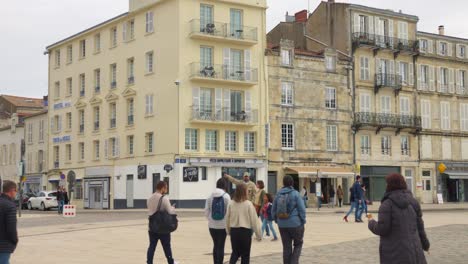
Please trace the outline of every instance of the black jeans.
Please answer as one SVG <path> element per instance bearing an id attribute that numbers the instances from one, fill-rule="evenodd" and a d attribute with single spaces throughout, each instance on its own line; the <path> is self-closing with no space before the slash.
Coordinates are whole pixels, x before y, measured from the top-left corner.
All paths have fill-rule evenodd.
<path id="1" fill-rule="evenodd" d="M 299 264 L 299 257 L 300 257 L 303 244 L 304 230 L 304 225 L 294 228 L 279 228 L 281 236 L 283 247 L 283 264 Z M 294 250 L 293 248 L 294 245 Z"/>
<path id="2" fill-rule="evenodd" d="M 342 198 L 337 199 L 339 200 L 339 207 L 342 207 Z"/>
<path id="3" fill-rule="evenodd" d="M 160 240 L 163 247 L 164 252 L 167 259 L 168 264 L 174 264 L 174 260 L 172 255 L 171 244 L 171 234 L 161 234 L 153 233 L 149 231 L 149 239 L 150 243 L 147 252 L 147 264 L 153 264 L 153 261 L 154 255 L 158 241 Z"/>
<path id="4" fill-rule="evenodd" d="M 225 229 L 214 229 L 210 228 L 209 230 L 213 241 L 214 246 L 213 247 L 213 263 L 216 264 L 223 264 L 224 259 L 224 255 L 225 243 L 227 234 Z"/>
<path id="5" fill-rule="evenodd" d="M 250 254 L 252 239 L 252 230 L 244 228 L 232 228 L 230 234 L 231 240 L 232 252 L 229 264 L 236 264 L 240 256 L 241 258 L 241 264 L 250 264 Z"/>

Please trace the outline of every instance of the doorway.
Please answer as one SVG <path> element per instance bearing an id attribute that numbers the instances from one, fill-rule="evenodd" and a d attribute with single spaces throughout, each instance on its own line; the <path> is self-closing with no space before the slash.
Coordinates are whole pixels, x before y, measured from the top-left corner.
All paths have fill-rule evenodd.
<path id="1" fill-rule="evenodd" d="M 102 186 L 93 186 L 89 188 L 89 192 L 90 206 L 91 209 L 102 209 Z"/>
<path id="2" fill-rule="evenodd" d="M 268 192 L 273 195 L 275 195 L 277 192 L 277 172 L 275 171 L 269 171 L 268 174 Z"/>
<path id="3" fill-rule="evenodd" d="M 133 179 L 133 175 L 127 175 L 126 188 L 126 194 L 127 208 L 133 208 L 134 206 L 134 196 Z"/>
<path id="4" fill-rule="evenodd" d="M 152 193 L 155 193 L 157 188 L 156 188 L 158 183 L 159 183 L 160 180 L 161 182 L 161 174 L 159 173 L 153 173 L 152 176 L 152 184 L 153 188 L 152 189 Z"/>

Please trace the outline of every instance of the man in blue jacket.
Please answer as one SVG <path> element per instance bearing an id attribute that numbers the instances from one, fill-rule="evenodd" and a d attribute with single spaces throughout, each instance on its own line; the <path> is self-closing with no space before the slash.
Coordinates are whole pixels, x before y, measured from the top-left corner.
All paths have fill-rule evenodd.
<path id="1" fill-rule="evenodd" d="M 301 197 L 298 191 L 294 190 L 293 185 L 294 181 L 291 176 L 288 175 L 283 178 L 283 183 L 284 187 L 278 192 L 275 198 L 272 209 L 272 216 L 278 225 L 280 231 L 283 248 L 283 264 L 298 264 L 303 244 L 304 231 L 305 231 L 304 225 L 306 224 L 306 215 L 305 206 Z"/>
<path id="2" fill-rule="evenodd" d="M 2 193 L 0 197 L 0 264 L 9 264 L 9 260 L 11 255 L 14 251 L 18 242 L 17 227 L 16 211 L 16 207 L 14 201 L 17 191 L 17 186 L 15 182 L 4 180 L 2 188 Z"/>
<path id="3" fill-rule="evenodd" d="M 363 203 L 365 203 L 364 199 L 363 198 L 363 190 L 361 184 L 361 178 L 358 174 L 358 176 L 356 176 L 356 180 L 354 184 L 353 185 L 352 190 L 354 195 L 356 207 L 355 216 L 355 221 L 358 222 L 363 222 L 361 218 L 363 210 Z"/>

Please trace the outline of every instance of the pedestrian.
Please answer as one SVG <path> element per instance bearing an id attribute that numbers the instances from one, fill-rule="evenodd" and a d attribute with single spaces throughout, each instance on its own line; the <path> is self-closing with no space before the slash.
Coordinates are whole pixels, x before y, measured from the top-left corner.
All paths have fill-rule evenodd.
<path id="1" fill-rule="evenodd" d="M 387 184 L 386 191 L 382 200 L 378 215 L 378 221 L 374 220 L 371 215 L 368 215 L 369 222 L 368 225 L 369 230 L 376 235 L 380 236 L 380 241 L 379 252 L 381 264 L 401 263 L 414 264 L 427 264 L 424 251 L 429 251 L 430 243 L 426 235 L 421 209 L 419 204 L 413 197 L 411 192 L 407 190 L 407 186 L 404 177 L 400 174 L 396 173 L 388 175 L 385 179 Z"/>
<path id="2" fill-rule="evenodd" d="M 243 176 L 243 180 L 239 180 L 227 174 L 224 174 L 224 177 L 237 186 L 238 185 L 245 184 L 247 185 L 247 189 L 248 195 L 247 193 L 248 200 L 255 204 L 255 195 L 257 190 L 256 185 L 255 183 L 250 180 L 250 175 L 248 172 L 244 172 Z"/>
<path id="3" fill-rule="evenodd" d="M 366 188 L 365 184 L 362 184 L 362 191 L 363 203 L 362 201 L 363 212 L 365 212 L 366 217 L 368 214 L 368 207 L 367 205 L 368 201 L 366 195 Z"/>
<path id="4" fill-rule="evenodd" d="M 56 196 L 58 207 L 58 213 L 59 215 L 63 213 L 64 202 L 65 200 L 64 194 L 62 190 L 62 187 L 59 186 L 57 190 L 57 196 Z"/>
<path id="5" fill-rule="evenodd" d="M 63 188 L 64 204 L 67 205 L 70 203 L 70 199 L 69 198 L 68 193 L 65 187 L 63 187 Z"/>
<path id="6" fill-rule="evenodd" d="M 342 207 L 342 203 L 344 195 L 343 191 L 341 187 L 341 185 L 339 185 L 337 191 L 337 195 L 339 203 L 339 207 L 341 208 Z"/>
<path id="7" fill-rule="evenodd" d="M 356 178 L 356 180 L 352 187 L 353 189 L 355 201 L 356 202 L 355 205 L 356 210 L 355 211 L 355 222 L 362 223 L 363 223 L 362 219 L 361 218 L 364 206 L 363 208 L 363 202 L 366 202 L 363 199 L 363 191 L 361 185 L 361 177 L 358 175 Z"/>
<path id="8" fill-rule="evenodd" d="M 357 211 L 359 206 L 358 202 L 355 197 L 355 194 L 353 186 L 349 189 L 350 195 L 350 208 L 346 215 L 344 216 L 343 220 L 346 222 L 348 222 L 348 217 L 353 211 L 353 210 Z M 355 220 L 357 220 L 356 218 Z"/>
<path id="9" fill-rule="evenodd" d="M 255 196 L 254 205 L 256 209 L 257 214 L 260 218 L 261 222 L 263 222 L 263 216 L 260 212 L 261 209 L 263 208 L 266 195 L 266 191 L 264 189 L 264 183 L 262 180 L 258 180 L 256 186 L 256 191 Z M 266 230 L 266 235 L 269 236 L 270 236 L 269 232 L 269 228 L 267 225 Z"/>
<path id="10" fill-rule="evenodd" d="M 156 191 L 147 201 L 148 215 L 151 216 L 157 212 L 160 201 L 161 203 L 160 210 L 165 211 L 172 215 L 176 214 L 175 209 L 172 205 L 171 207 L 170 201 L 165 195 L 167 192 L 167 183 L 164 181 L 159 181 L 156 186 Z M 147 252 L 147 264 L 153 264 L 154 255 L 158 241 L 160 240 L 167 260 L 167 264 L 178 264 L 174 260 L 172 253 L 171 246 L 171 234 L 169 233 L 161 234 L 163 233 L 154 233 L 148 230 L 149 238 L 149 246 Z"/>
<path id="11" fill-rule="evenodd" d="M 283 248 L 283 264 L 298 264 L 303 244 L 304 230 L 304 226 L 306 223 L 306 215 L 304 203 L 298 191 L 293 188 L 294 181 L 292 177 L 287 174 L 283 179 L 283 187 L 276 196 L 273 204 L 272 215 L 279 227 Z"/>
<path id="12" fill-rule="evenodd" d="M 262 237 L 263 239 L 263 234 L 265 230 L 268 230 L 268 226 L 271 231 L 273 235 L 273 237 L 272 241 L 276 241 L 278 239 L 273 225 L 272 208 L 272 204 L 273 200 L 271 194 L 267 193 L 264 197 L 264 205 L 261 210 L 261 215 L 263 215 L 262 226 Z"/>
<path id="13" fill-rule="evenodd" d="M 247 191 L 247 184 L 238 184 L 234 194 L 233 199 L 228 205 L 226 217 L 226 228 L 227 232 L 230 236 L 231 242 L 232 252 L 229 263 L 232 264 L 236 264 L 239 258 L 241 258 L 241 264 L 250 264 L 250 255 L 252 239 L 252 232 L 256 234 L 257 240 L 261 241 L 261 232 L 257 214 L 251 201 L 248 200 Z"/>
<path id="14" fill-rule="evenodd" d="M 205 208 L 205 215 L 208 220 L 209 231 L 213 241 L 213 264 L 223 264 L 224 258 L 224 253 L 226 237 L 227 236 L 226 229 L 226 218 L 227 208 L 229 203 L 231 199 L 229 195 L 226 191 L 226 180 L 221 178 L 217 181 L 215 190 L 206 201 Z"/>
<path id="15" fill-rule="evenodd" d="M 335 191 L 333 185 L 331 185 L 329 189 L 329 200 L 328 207 L 334 208 L 335 202 Z"/>
<path id="16" fill-rule="evenodd" d="M 302 198 L 304 202 L 305 208 L 309 207 L 308 206 L 308 194 L 306 186 L 303 186 L 303 189 L 301 190 L 301 194 L 300 192 Z"/>
<path id="17" fill-rule="evenodd" d="M 18 243 L 17 225 L 16 210 L 16 206 L 14 200 L 16 196 L 17 192 L 17 185 L 12 181 L 4 180 L 2 186 L 2 193 L 0 196 L 0 264 L 9 264 L 9 260 L 12 254 L 15 250 Z"/>

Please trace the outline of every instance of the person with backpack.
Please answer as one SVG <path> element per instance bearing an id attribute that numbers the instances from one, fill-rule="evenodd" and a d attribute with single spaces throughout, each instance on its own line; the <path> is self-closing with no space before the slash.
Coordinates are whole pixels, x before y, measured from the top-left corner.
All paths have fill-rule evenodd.
<path id="1" fill-rule="evenodd" d="M 208 220 L 209 231 L 213 241 L 213 264 L 223 264 L 224 258 L 224 253 L 226 237 L 227 236 L 226 229 L 226 218 L 227 208 L 229 203 L 231 199 L 229 194 L 226 191 L 226 181 L 221 178 L 216 182 L 216 188 L 210 196 L 206 201 L 205 208 L 205 215 Z"/>
<path id="2" fill-rule="evenodd" d="M 156 186 L 156 191 L 147 201 L 148 214 L 151 218 L 157 211 L 166 212 L 171 215 L 175 215 L 175 208 L 171 206 L 170 201 L 165 195 L 168 189 L 166 181 L 159 181 Z M 168 264 L 178 264 L 174 260 L 172 253 L 171 244 L 171 232 L 155 233 L 150 230 L 148 230 L 150 243 L 147 252 L 147 264 L 153 264 L 154 255 L 158 241 L 160 240 L 167 260 Z"/>
<path id="3" fill-rule="evenodd" d="M 271 240 L 274 241 L 278 240 L 275 230 L 273 226 L 273 218 L 271 213 L 272 211 L 272 204 L 273 200 L 271 194 L 267 193 L 264 197 L 264 205 L 260 211 L 260 213 L 263 217 L 262 218 L 262 237 L 265 230 L 268 232 L 268 226 L 271 231 L 273 235 L 274 238 Z"/>
<path id="4" fill-rule="evenodd" d="M 252 239 L 252 232 L 256 233 L 257 240 L 261 241 L 261 232 L 257 214 L 252 202 L 248 200 L 247 193 L 247 184 L 238 184 L 232 200 L 228 205 L 226 217 L 226 230 L 231 239 L 232 252 L 229 263 L 232 264 L 236 264 L 239 258 L 241 258 L 241 264 L 250 264 L 250 255 Z"/>
<path id="5" fill-rule="evenodd" d="M 283 248 L 283 264 L 298 264 L 302 249 L 306 220 L 306 213 L 303 201 L 298 191 L 293 188 L 294 181 L 292 177 L 287 174 L 283 179 L 283 183 L 284 187 L 279 191 L 275 198 L 272 209 L 272 215 L 279 227 Z"/>

